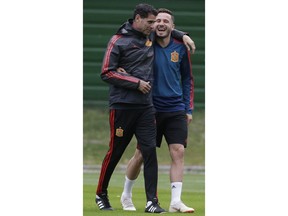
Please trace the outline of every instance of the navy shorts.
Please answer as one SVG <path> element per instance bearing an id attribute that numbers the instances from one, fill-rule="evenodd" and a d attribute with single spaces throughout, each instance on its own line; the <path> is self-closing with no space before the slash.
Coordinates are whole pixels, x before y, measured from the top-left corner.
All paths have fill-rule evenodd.
<path id="1" fill-rule="evenodd" d="M 187 144 L 188 130 L 187 120 L 186 113 L 185 111 L 180 111 L 176 112 L 157 112 L 156 114 L 157 136 L 156 140 L 157 148 L 161 146 L 162 139 L 164 135 L 166 141 L 168 145 L 177 143 L 178 144 L 182 144 L 186 148 Z"/>

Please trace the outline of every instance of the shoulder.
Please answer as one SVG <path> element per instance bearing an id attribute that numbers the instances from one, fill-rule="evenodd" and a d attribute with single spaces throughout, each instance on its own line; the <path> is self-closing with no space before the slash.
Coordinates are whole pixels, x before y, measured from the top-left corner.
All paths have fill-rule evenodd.
<path id="1" fill-rule="evenodd" d="M 115 44 L 116 42 L 117 41 L 124 36 L 117 34 L 116 34 L 112 36 L 110 40 L 110 43 Z"/>
<path id="2" fill-rule="evenodd" d="M 183 48 L 184 47 L 185 48 L 186 47 L 183 41 L 178 40 L 174 38 L 172 38 L 172 42 L 173 46 L 180 47 L 178 48 Z"/>
<path id="3" fill-rule="evenodd" d="M 135 40 L 136 39 L 132 36 L 117 34 L 111 37 L 113 38 L 110 39 L 110 43 L 111 45 L 120 46 L 126 46 L 131 43 L 131 41 Z"/>
<path id="4" fill-rule="evenodd" d="M 172 45 L 174 49 L 177 49 L 182 52 L 186 52 L 187 50 L 185 44 L 184 45 L 183 41 L 178 40 L 174 38 L 172 38 L 172 42 L 171 46 Z"/>
<path id="5" fill-rule="evenodd" d="M 183 45 L 185 44 L 181 41 L 174 38 L 171 39 L 173 39 L 173 43 L 176 45 L 179 44 L 179 45 L 183 44 Z"/>

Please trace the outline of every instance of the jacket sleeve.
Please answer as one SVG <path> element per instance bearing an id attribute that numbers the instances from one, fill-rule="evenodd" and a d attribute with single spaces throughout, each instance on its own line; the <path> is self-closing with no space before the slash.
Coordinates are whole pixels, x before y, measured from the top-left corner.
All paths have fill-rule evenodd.
<path id="1" fill-rule="evenodd" d="M 180 68 L 181 72 L 182 85 L 183 93 L 183 98 L 185 106 L 186 113 L 188 114 L 192 114 L 194 107 L 194 80 L 192 72 L 192 66 L 190 58 L 190 51 L 189 53 L 186 49 L 182 49 L 184 50 L 184 54 L 182 59 Z"/>
<path id="2" fill-rule="evenodd" d="M 119 67 L 119 63 L 121 55 L 120 49 L 119 46 L 119 40 L 121 37 L 121 35 L 114 35 L 109 42 L 107 47 L 103 61 L 102 67 L 101 78 L 104 81 L 115 86 L 120 87 L 131 89 L 137 89 L 139 85 L 140 80 L 137 78 L 125 73 L 117 72 L 117 68 Z"/>
<path id="3" fill-rule="evenodd" d="M 184 35 L 188 35 L 188 36 L 190 35 L 186 32 L 183 32 L 179 30 L 175 29 L 171 32 L 171 36 L 176 39 L 182 42 L 183 41 L 183 37 Z"/>

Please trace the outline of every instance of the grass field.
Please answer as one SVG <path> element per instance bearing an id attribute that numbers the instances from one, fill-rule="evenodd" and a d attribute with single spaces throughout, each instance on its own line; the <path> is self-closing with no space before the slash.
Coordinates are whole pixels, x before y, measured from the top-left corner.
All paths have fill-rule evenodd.
<path id="1" fill-rule="evenodd" d="M 107 109 L 91 108 L 85 108 L 83 114 L 83 163 L 86 165 L 100 165 L 102 162 L 104 156 L 108 150 L 108 146 L 110 134 L 109 127 L 109 115 Z M 188 146 L 185 151 L 185 165 L 196 165 L 205 166 L 205 110 L 196 110 L 193 114 L 193 122 L 189 125 Z M 164 139 L 163 140 L 162 146 L 159 150 L 157 147 L 157 155 L 159 164 L 168 165 L 170 164 L 170 159 L 169 155 L 168 148 Z M 120 164 L 127 164 L 128 161 L 134 153 L 136 146 L 136 140 L 134 137 L 124 153 L 119 163 Z"/>
<path id="2" fill-rule="evenodd" d="M 131 212 L 123 211 L 120 202 L 120 197 L 122 192 L 124 181 L 124 173 L 119 172 L 115 172 L 112 176 L 109 187 L 109 199 L 114 211 L 100 211 L 95 203 L 95 191 L 99 175 L 98 173 L 88 173 L 83 175 L 83 216 L 88 216 L 103 215 L 101 216 L 112 215 L 128 216 L 137 215 L 147 215 L 147 213 L 144 213 L 144 208 L 146 200 L 144 188 L 143 173 L 141 173 L 137 181 L 134 186 L 133 191 L 133 201 L 135 206 L 137 210 L 136 212 Z M 195 211 L 193 215 L 198 216 L 205 216 L 205 175 L 185 174 L 183 187 L 182 194 L 182 200 L 189 206 L 193 207 Z M 158 186 L 158 194 L 161 207 L 168 210 L 170 201 L 170 191 L 169 174 L 159 173 Z M 183 215 L 180 213 L 168 213 L 175 215 Z"/>

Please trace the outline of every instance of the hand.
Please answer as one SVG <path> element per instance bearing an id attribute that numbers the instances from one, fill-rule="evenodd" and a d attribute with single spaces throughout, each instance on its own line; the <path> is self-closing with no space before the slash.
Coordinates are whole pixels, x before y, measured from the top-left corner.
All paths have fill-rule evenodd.
<path id="1" fill-rule="evenodd" d="M 193 118 L 192 115 L 193 114 L 186 114 L 187 118 L 187 124 L 190 124 L 191 123 Z"/>
<path id="2" fill-rule="evenodd" d="M 192 53 L 193 55 L 196 49 L 195 43 L 194 42 L 189 36 L 185 35 L 183 37 L 183 41 L 189 52 L 190 50 Z"/>
<path id="3" fill-rule="evenodd" d="M 141 80 L 140 79 L 139 84 L 138 90 L 142 92 L 144 94 L 149 93 L 150 89 L 151 91 L 151 86 L 149 80 L 148 82 Z"/>
<path id="4" fill-rule="evenodd" d="M 151 91 L 151 86 L 149 81 L 147 82 L 140 80 L 139 83 L 138 90 L 139 90 L 144 94 L 149 93 L 150 89 Z M 128 74 L 124 68 L 118 67 L 116 71 L 122 73 Z"/>
<path id="5" fill-rule="evenodd" d="M 124 69 L 120 67 L 118 67 L 116 71 L 119 72 L 123 73 L 128 74 L 125 69 Z"/>

